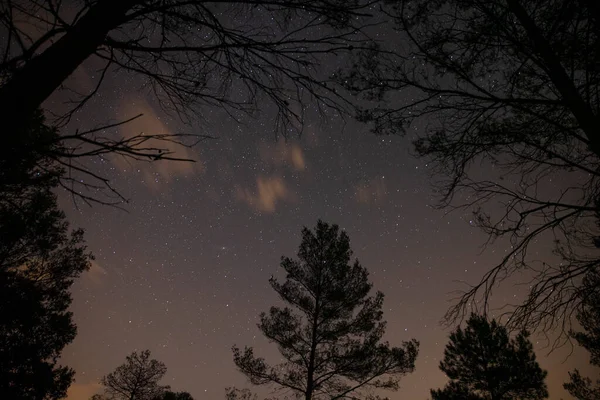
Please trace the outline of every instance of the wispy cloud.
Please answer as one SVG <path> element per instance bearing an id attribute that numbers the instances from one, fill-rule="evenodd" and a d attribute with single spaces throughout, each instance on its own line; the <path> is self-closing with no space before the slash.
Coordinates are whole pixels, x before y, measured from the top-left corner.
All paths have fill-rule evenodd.
<path id="1" fill-rule="evenodd" d="M 271 164 L 278 166 L 288 166 L 297 171 L 305 170 L 306 165 L 303 150 L 298 144 L 292 143 L 287 143 L 283 141 L 279 141 L 276 143 L 262 143 L 259 147 L 259 154 L 262 161 Z"/>
<path id="2" fill-rule="evenodd" d="M 363 204 L 371 204 L 380 202 L 387 196 L 387 191 L 384 177 L 379 177 L 381 178 L 376 178 L 366 181 L 361 182 L 355 186 L 355 197 L 357 202 Z"/>
<path id="3" fill-rule="evenodd" d="M 107 271 L 94 260 L 91 263 L 90 269 L 83 274 L 84 278 L 90 281 L 95 284 L 99 285 L 103 283 L 107 276 Z"/>
<path id="4" fill-rule="evenodd" d="M 269 177 L 259 176 L 256 181 L 256 188 L 253 190 L 246 188 L 236 187 L 236 195 L 237 199 L 245 203 L 252 208 L 260 212 L 272 213 L 276 210 L 276 206 L 283 201 L 292 199 L 292 194 L 289 190 L 284 180 L 280 177 Z"/>
<path id="5" fill-rule="evenodd" d="M 174 177 L 189 176 L 193 174 L 203 172 L 203 165 L 199 162 L 197 153 L 190 148 L 157 140 L 146 142 L 147 146 L 167 148 L 173 152 L 172 157 L 186 159 L 191 159 L 198 162 L 168 161 L 160 160 L 149 163 L 135 163 L 125 158 L 117 156 L 112 159 L 118 167 L 127 170 L 139 170 L 143 177 L 144 182 L 149 188 L 158 189 L 164 183 L 170 182 Z M 126 138 L 141 134 L 171 134 L 175 133 L 159 116 L 150 104 L 141 98 L 132 97 L 122 101 L 117 113 L 118 120 L 124 120 L 143 113 L 141 117 L 121 126 L 119 130 L 121 135 Z"/>

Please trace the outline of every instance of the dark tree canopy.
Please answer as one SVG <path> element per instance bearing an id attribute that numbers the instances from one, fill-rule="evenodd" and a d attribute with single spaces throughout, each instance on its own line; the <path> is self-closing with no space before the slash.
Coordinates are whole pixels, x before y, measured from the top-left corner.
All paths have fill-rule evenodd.
<path id="1" fill-rule="evenodd" d="M 76 160 L 85 154 L 76 149 L 65 147 L 65 141 L 69 140 L 69 136 L 59 135 L 57 128 L 49 125 L 41 110 L 37 110 L 28 122 L 26 129 L 22 134 L 8 136 L 0 150 L 0 196 L 2 200 L 14 204 L 18 199 L 30 196 L 41 187 L 48 188 L 62 187 L 88 204 L 99 199 L 95 194 L 99 187 L 94 184 L 86 184 L 77 173 L 82 173 L 87 176 L 85 182 L 90 178 L 108 187 L 113 201 L 123 200 L 111 186 L 107 180 L 87 170 L 85 166 Z M 125 139 L 120 146 L 112 145 L 110 149 L 98 149 L 86 153 L 87 156 L 96 155 L 100 156 L 112 152 L 116 154 L 127 146 Z"/>
<path id="2" fill-rule="evenodd" d="M 151 358 L 151 353 L 148 349 L 139 353 L 134 351 L 130 355 L 126 357 L 126 362 L 118 367 L 112 372 L 102 377 L 101 383 L 104 387 L 104 395 L 96 398 L 107 398 L 111 400 L 152 400 L 158 398 L 162 399 L 169 387 L 158 384 L 166 373 L 167 369 L 165 365 L 161 362 Z"/>
<path id="3" fill-rule="evenodd" d="M 444 357 L 440 364 L 440 368 L 451 380 L 443 389 L 431 391 L 433 400 L 465 399 L 470 400 L 531 400 L 548 398 L 548 394 L 545 382 L 547 372 L 541 369 L 537 362 L 532 343 L 528 339 L 528 333 L 523 331 L 514 338 L 510 338 L 507 329 L 494 320 L 490 322 L 483 316 L 472 314 L 468 320 L 465 329 L 458 327 L 450 336 L 450 341 L 445 348 Z"/>
<path id="4" fill-rule="evenodd" d="M 284 134 L 301 128 L 306 108 L 347 112 L 349 103 L 336 91 L 322 72 L 321 61 L 362 47 L 368 40 L 361 32 L 370 0 L 319 0 L 223 1 L 212 2 L 179 0 L 155 1 L 125 0 L 117 2 L 105 0 L 62 3 L 49 0 L 25 0 L 0 3 L 0 108 L 3 113 L 4 140 L 9 147 L 14 137 L 26 129 L 27 123 L 44 102 L 63 85 L 71 74 L 84 63 L 95 70 L 93 90 L 69 96 L 69 110 L 60 113 L 52 124 L 62 128 L 98 93 L 105 80 L 127 76 L 150 92 L 163 109 L 190 122 L 206 121 L 215 109 L 220 109 L 234 118 L 255 114 L 269 103 L 279 112 L 273 118 L 275 130 Z M 62 147 L 67 150 L 60 156 L 71 160 L 111 153 L 138 160 L 180 160 L 173 151 L 173 143 L 191 146 L 207 135 L 171 134 L 167 132 L 146 132 L 123 138 L 114 129 L 126 120 L 100 127 L 68 127 L 71 132 L 61 132 Z M 96 185 L 107 186 L 107 181 L 79 163 L 79 173 L 84 175 L 84 187 L 91 190 Z M 195 125 L 193 132 L 207 132 Z"/>
<path id="5" fill-rule="evenodd" d="M 161 395 L 152 399 L 153 400 L 194 400 L 192 396 L 187 392 L 178 392 L 166 391 Z"/>
<path id="6" fill-rule="evenodd" d="M 15 399 L 63 399 L 75 373 L 70 368 L 58 365 L 57 361 L 64 347 L 74 339 L 76 330 L 69 307 L 72 302 L 70 288 L 76 278 L 89 267 L 91 257 L 86 251 L 81 230 L 71 231 L 63 213 L 58 209 L 56 197 L 51 191 L 58 183 L 60 169 L 47 162 L 43 154 L 47 146 L 47 140 L 53 138 L 53 132 L 44 127 L 42 121 L 38 119 L 20 139 L 24 143 L 35 142 L 36 146 L 21 154 L 22 158 L 11 158 L 3 145 L 1 152 L 6 155 L 0 162 L 0 398 Z"/>
<path id="7" fill-rule="evenodd" d="M 46 125 L 45 119 L 39 110 L 31 118 L 27 127 L 23 134 L 13 137 L 12 146 L 0 146 L 0 202 L 15 202 L 42 188 L 52 188 L 56 186 L 59 178 L 63 175 L 63 170 L 55 162 L 51 155 L 61 150 L 56 145 L 58 138 L 56 130 Z"/>
<path id="8" fill-rule="evenodd" d="M 600 389 L 598 379 L 595 385 L 590 378 L 581 375 L 578 370 L 569 373 L 570 381 L 564 384 L 564 387 L 574 399 L 579 400 L 596 400 L 600 398 Z"/>
<path id="9" fill-rule="evenodd" d="M 414 340 L 403 343 L 401 347 L 392 347 L 381 340 L 385 330 L 385 323 L 382 319 L 383 294 L 379 291 L 373 296 L 369 295 L 372 285 L 368 280 L 368 272 L 357 260 L 351 262 L 352 253 L 348 235 L 336 226 L 319 221 L 314 230 L 303 229 L 297 260 L 282 256 L 281 266 L 287 275 L 283 283 L 272 277 L 270 281 L 271 286 L 288 306 L 284 307 L 271 307 L 268 313 L 262 313 L 258 327 L 269 340 L 276 343 L 285 362 L 271 366 L 262 358 L 255 356 L 253 348 L 247 347 L 243 350 L 233 347 L 235 365 L 256 385 L 272 385 L 306 399 L 335 399 L 360 397 L 367 390 L 374 388 L 396 390 L 401 376 L 413 371 L 419 343 Z"/>
<path id="10" fill-rule="evenodd" d="M 245 388 L 244 389 L 240 389 L 233 387 L 227 387 L 225 390 L 225 396 L 226 400 L 258 400 L 258 396 L 254 393 L 252 393 L 249 389 Z"/>
<path id="11" fill-rule="evenodd" d="M 600 273 L 596 272 L 588 275 L 584 281 L 584 285 L 590 285 L 593 289 L 588 292 L 589 296 L 584 299 L 582 310 L 578 313 L 577 318 L 579 323 L 584 330 L 581 332 L 571 332 L 571 336 L 583 347 L 590 353 L 590 364 L 600 368 Z M 577 400 L 595 400 L 600 399 L 600 379 L 594 383 L 590 378 L 583 377 L 577 369 L 570 373 L 570 381 L 564 385 L 565 389 Z"/>
<path id="12" fill-rule="evenodd" d="M 365 54 L 356 60 L 354 67 L 340 76 L 351 90 L 377 100 L 393 95 L 393 103 L 359 110 L 359 118 L 370 123 L 377 134 L 414 132 L 419 138 L 415 141 L 417 155 L 425 159 L 437 180 L 442 197 L 441 206 L 471 208 L 475 213 L 474 222 L 494 241 L 509 249 L 496 266 L 484 273 L 481 282 L 473 286 L 448 313 L 449 323 L 467 316 L 470 306 L 477 304 L 487 307 L 492 290 L 505 278 L 523 270 L 535 276 L 527 298 L 512 311 L 511 326 L 537 328 L 546 331 L 557 325 L 567 332 L 570 317 L 581 304 L 581 281 L 587 272 L 598 268 L 598 205 L 600 201 L 600 62 L 600 6 L 597 0 L 409 0 L 388 1 L 387 12 L 398 30 L 398 40 L 389 40 L 398 56 L 376 57 Z M 537 243 L 554 244 L 554 257 L 549 251 L 544 264 L 534 263 L 539 257 L 530 253 L 531 245 Z M 480 173 L 482 167 L 492 172 Z"/>
<path id="13" fill-rule="evenodd" d="M 431 390 L 432 400 L 483 400 L 483 399 L 487 400 L 489 397 L 482 396 L 469 390 L 467 386 L 455 381 L 450 381 L 443 389 L 439 390 Z"/>

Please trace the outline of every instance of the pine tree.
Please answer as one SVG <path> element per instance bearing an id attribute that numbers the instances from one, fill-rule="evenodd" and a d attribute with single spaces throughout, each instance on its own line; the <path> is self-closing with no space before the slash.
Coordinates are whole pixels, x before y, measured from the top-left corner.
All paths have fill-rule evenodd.
<path id="1" fill-rule="evenodd" d="M 47 400 L 64 398 L 68 388 L 73 379 L 74 371 L 58 363 L 62 350 L 75 338 L 76 330 L 69 307 L 72 301 L 70 289 L 75 279 L 89 267 L 91 255 L 87 253 L 82 230 L 70 230 L 64 214 L 58 208 L 56 196 L 51 192 L 57 185 L 61 170 L 44 155 L 55 148 L 53 140 L 57 133 L 45 125 L 42 117 L 39 113 L 31 123 L 26 133 L 18 137 L 21 151 L 15 155 L 1 145 L 0 154 L 0 399 Z"/>
<path id="2" fill-rule="evenodd" d="M 263 358 L 256 357 L 251 346 L 243 350 L 233 347 L 235 365 L 256 385 L 273 385 L 289 390 L 306 400 L 352 398 L 373 388 L 396 390 L 401 376 L 413 371 L 419 345 L 414 339 L 403 343 L 401 347 L 392 347 L 386 342 L 381 342 L 385 329 L 382 308 L 384 296 L 380 291 L 369 297 L 372 285 L 368 280 L 368 272 L 357 260 L 350 264 L 352 254 L 348 235 L 335 225 L 329 225 L 319 220 L 314 232 L 304 227 L 297 260 L 282 256 L 281 266 L 287 274 L 285 282 L 281 283 L 275 278 L 270 279 L 271 286 L 288 306 L 284 307 L 271 307 L 269 313 L 262 313 L 258 327 L 269 340 L 276 343 L 285 362 L 271 367 Z"/>
<path id="3" fill-rule="evenodd" d="M 148 349 L 139 353 L 135 352 L 126 357 L 126 362 L 107 375 L 101 378 L 101 382 L 105 389 L 104 397 L 100 395 L 95 398 L 100 399 L 106 398 L 112 400 L 150 400 L 164 396 L 169 387 L 160 385 L 159 382 L 166 373 L 167 369 L 164 363 L 150 358 L 151 353 Z"/>
<path id="4" fill-rule="evenodd" d="M 153 400 L 194 400 L 192 396 L 187 392 L 177 392 L 167 391 L 162 394 L 154 398 Z"/>
<path id="5" fill-rule="evenodd" d="M 523 331 L 511 340 L 506 328 L 493 320 L 489 322 L 485 317 L 472 314 L 464 330 L 459 327 L 450 335 L 450 342 L 446 347 L 443 360 L 440 364 L 440 368 L 451 380 L 442 390 L 431 390 L 433 400 L 467 399 L 472 400 L 532 400 L 548 398 L 547 388 L 544 381 L 547 373 L 539 367 L 527 332 Z"/>

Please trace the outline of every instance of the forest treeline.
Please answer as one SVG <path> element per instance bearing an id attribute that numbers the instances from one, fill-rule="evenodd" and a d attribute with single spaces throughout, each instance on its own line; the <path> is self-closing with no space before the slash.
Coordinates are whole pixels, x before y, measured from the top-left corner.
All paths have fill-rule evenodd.
<path id="1" fill-rule="evenodd" d="M 126 73 L 151 91 L 151 96 L 167 112 L 191 126 L 201 126 L 215 108 L 235 118 L 268 108 L 277 111 L 272 129 L 285 136 L 301 131 L 307 108 L 361 122 L 376 135 L 402 134 L 419 125 L 413 153 L 433 167 L 432 182 L 440 194 L 439 208 L 472 210 L 475 221 L 490 242 L 509 250 L 496 263 L 487 267 L 448 311 L 443 321 L 453 328 L 440 368 L 450 379 L 446 387 L 431 390 L 432 399 L 546 399 L 545 372 L 538 367 L 528 335 L 537 331 L 556 333 L 556 347 L 571 339 L 590 353 L 590 363 L 600 365 L 600 269 L 600 207 L 600 3 L 595 0 L 350 0 L 284 0 L 241 2 L 102 0 L 63 3 L 55 0 L 0 1 L 0 105 L 4 143 L 0 147 L 0 399 L 64 399 L 76 372 L 58 363 L 62 350 L 75 338 L 76 329 L 70 309 L 72 283 L 91 266 L 92 252 L 85 245 L 83 230 L 71 228 L 56 200 L 61 190 L 80 203 L 126 207 L 126 195 L 86 161 L 111 154 L 148 162 L 194 162 L 177 156 L 177 146 L 197 146 L 210 135 L 151 132 L 123 137 L 116 131 L 141 115 L 99 126 L 79 126 L 88 106 L 109 80 Z M 404 338 L 394 346 L 384 341 L 383 293 L 372 293 L 366 269 L 352 259 L 347 235 L 336 226 L 320 221 L 313 230 L 304 228 L 297 259 L 283 258 L 284 283 L 271 279 L 271 287 L 289 307 L 274 307 L 260 315 L 259 330 L 279 348 L 285 363 L 273 366 L 248 347 L 233 347 L 233 364 L 255 385 L 280 386 L 307 400 L 370 397 L 398 388 L 401 377 L 414 371 L 419 339 Z M 146 351 L 129 355 L 124 364 L 103 378 L 104 399 L 188 399 L 192 396 L 158 384 L 167 368 Z M 491 319 L 492 290 L 524 272 L 534 277 L 522 302 Z M 576 399 L 599 399 L 600 384 L 574 370 L 564 388 Z M 81 65 L 101 66 L 89 93 L 75 93 L 67 87 L 69 78 Z M 541 262 L 531 246 L 542 242 L 554 252 Z M 252 398 L 250 391 L 229 388 L 228 399 Z M 53 96 L 67 94 L 70 100 L 56 109 L 48 108 Z M 340 68 L 326 72 L 332 58 Z M 492 172 L 481 176 L 480 165 Z"/>

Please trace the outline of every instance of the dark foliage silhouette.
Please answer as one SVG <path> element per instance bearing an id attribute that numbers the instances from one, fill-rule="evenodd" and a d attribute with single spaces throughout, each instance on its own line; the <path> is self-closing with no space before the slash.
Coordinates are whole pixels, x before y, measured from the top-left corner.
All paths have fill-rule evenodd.
<path id="1" fill-rule="evenodd" d="M 157 397 L 153 398 L 153 400 L 194 400 L 192 396 L 187 392 L 177 392 L 167 391 L 161 395 Z"/>
<path id="2" fill-rule="evenodd" d="M 344 232 L 340 232 L 338 226 L 319 221 L 314 231 L 304 228 L 298 254 L 298 261 L 282 256 L 281 266 L 287 275 L 284 284 L 272 277 L 269 283 L 288 307 L 271 307 L 268 313 L 262 313 L 258 327 L 270 341 L 276 343 L 285 362 L 271 367 L 263 358 L 255 356 L 253 348 L 247 347 L 242 350 L 234 345 L 233 350 L 235 365 L 256 385 L 272 385 L 306 399 L 327 399 L 356 398 L 371 388 L 397 390 L 400 377 L 413 371 L 419 343 L 414 340 L 406 342 L 400 347 L 392 347 L 386 342 L 381 341 L 385 328 L 385 323 L 382 319 L 383 294 L 379 291 L 373 296 L 368 296 L 373 284 L 369 283 L 367 270 L 356 260 L 351 264 L 351 252 L 348 235 Z M 379 398 L 374 393 L 368 393 L 374 398 Z"/>
<path id="3" fill-rule="evenodd" d="M 584 286 L 590 286 L 592 289 L 586 292 L 590 294 L 584 300 L 582 310 L 578 313 L 577 318 L 579 323 L 583 329 L 583 332 L 571 332 L 571 336 L 590 353 L 590 364 L 600 368 L 600 272 L 592 272 L 584 279 Z M 570 381 L 564 385 L 565 389 L 577 400 L 595 400 L 600 399 L 600 380 L 596 380 L 595 385 L 590 378 L 583 377 L 578 370 L 569 373 Z"/>
<path id="4" fill-rule="evenodd" d="M 154 1 L 124 0 L 117 3 L 107 0 L 64 4 L 48 0 L 0 2 L 0 29 L 2 33 L 0 68 L 0 107 L 3 111 L 3 129 L 5 141 L 23 131 L 31 117 L 82 63 L 87 62 L 91 68 L 98 68 L 92 91 L 71 98 L 72 108 L 56 117 L 56 124 L 60 129 L 97 94 L 105 79 L 132 75 L 151 92 L 164 110 L 178 115 L 186 121 L 205 120 L 214 108 L 222 109 L 234 118 L 260 111 L 269 102 L 279 111 L 274 119 L 276 131 L 284 133 L 300 128 L 307 107 L 346 113 L 348 104 L 318 71 L 323 59 L 362 48 L 367 39 L 360 33 L 369 2 L 361 0 L 287 0 L 242 2 L 234 1 L 207 2 L 178 0 Z M 177 159 L 171 144 L 192 145 L 205 135 L 184 135 L 161 132 L 146 132 L 124 139 L 113 129 L 126 120 L 105 126 L 79 130 L 74 133 L 62 132 L 63 157 L 76 159 L 108 153 L 149 161 Z M 78 164 L 86 180 L 78 185 L 90 189 L 97 185 L 106 187 L 107 181 L 82 164 Z"/>
<path id="5" fill-rule="evenodd" d="M 599 202 L 600 110 L 600 7 L 595 0 L 546 0 L 533 2 L 518 0 L 429 0 L 388 2 L 387 12 L 399 31 L 395 57 L 374 57 L 366 52 L 357 58 L 353 68 L 338 75 L 348 88 L 372 100 L 383 100 L 390 92 L 395 100 L 390 106 L 378 106 L 359 110 L 359 119 L 370 123 L 377 134 L 404 133 L 411 127 L 417 128 L 416 154 L 426 160 L 440 190 L 442 207 L 473 209 L 473 223 L 482 228 L 492 242 L 498 239 L 508 251 L 495 267 L 484 273 L 481 281 L 466 291 L 446 316 L 449 324 L 461 320 L 475 304 L 486 308 L 493 289 L 507 277 L 524 270 L 534 275 L 527 299 L 509 310 L 511 327 L 549 329 L 557 327 L 568 333 L 569 320 L 585 296 L 581 291 L 581 281 L 587 272 L 598 268 L 598 227 L 596 223 Z M 536 242 L 554 244 L 555 256 L 540 264 L 528 250 Z M 479 174 L 482 166 L 491 172 Z"/>
<path id="6" fill-rule="evenodd" d="M 253 393 L 248 389 L 238 389 L 234 387 L 229 387 L 225 389 L 226 395 L 225 394 L 226 400 L 258 400 L 258 396 L 254 393 Z"/>
<path id="7" fill-rule="evenodd" d="M 14 199 L 29 196 L 29 192 L 41 186 L 48 188 L 61 187 L 88 204 L 92 202 L 116 202 L 124 200 L 112 187 L 107 179 L 95 174 L 77 161 L 77 159 L 92 156 L 103 156 L 109 153 L 116 154 L 126 150 L 131 144 L 128 140 L 124 139 L 101 148 L 87 150 L 65 147 L 65 142 L 69 141 L 72 137 L 64 135 L 59 135 L 57 127 L 48 126 L 46 118 L 41 110 L 37 110 L 28 122 L 26 131 L 19 135 L 6 136 L 5 143 L 0 150 L 0 195 L 4 201 L 14 201 Z M 81 175 L 75 175 L 72 173 L 80 173 L 103 185 L 111 191 L 107 194 L 112 197 L 104 200 L 97 196 L 99 187 L 94 184 L 82 183 Z M 79 132 L 78 135 L 87 135 L 94 132 Z M 138 157 L 135 153 L 130 153 L 128 157 Z M 169 155 L 165 154 L 166 159 L 170 159 Z M 88 190 L 83 190 L 82 184 Z M 135 145 L 142 145 L 141 141 Z M 145 151 L 141 147 L 138 151 Z"/>
<path id="8" fill-rule="evenodd" d="M 161 362 L 151 358 L 151 351 L 145 350 L 139 353 L 135 351 L 126 357 L 126 362 L 101 379 L 101 383 L 104 387 L 104 394 L 95 396 L 99 399 L 122 400 L 143 400 L 164 399 L 170 386 L 159 385 L 159 381 L 163 378 L 167 370 L 166 366 Z"/>
<path id="9" fill-rule="evenodd" d="M 440 364 L 440 368 L 451 380 L 443 389 L 431 391 L 433 400 L 465 399 L 470 400 L 530 400 L 547 398 L 548 394 L 545 380 L 547 373 L 540 368 L 527 333 L 523 331 L 511 339 L 506 328 L 493 320 L 489 322 L 485 317 L 472 314 L 468 320 L 465 329 L 457 328 L 450 336 L 450 341 L 445 348 L 443 360 Z"/>
<path id="10" fill-rule="evenodd" d="M 89 268 L 91 256 L 86 252 L 82 230 L 71 231 L 63 213 L 58 209 L 56 197 L 51 191 L 59 182 L 60 169 L 47 162 L 42 154 L 46 151 L 48 140 L 53 138 L 54 132 L 45 127 L 42 120 L 38 118 L 20 139 L 23 143 L 32 142 L 37 144 L 19 158 L 2 157 L 0 168 L 0 399 L 63 399 L 75 373 L 67 367 L 57 365 L 57 361 L 63 348 L 75 338 L 76 330 L 69 308 L 71 301 L 70 288 L 75 278 Z M 6 153 L 6 148 L 2 147 L 1 152 Z"/>

